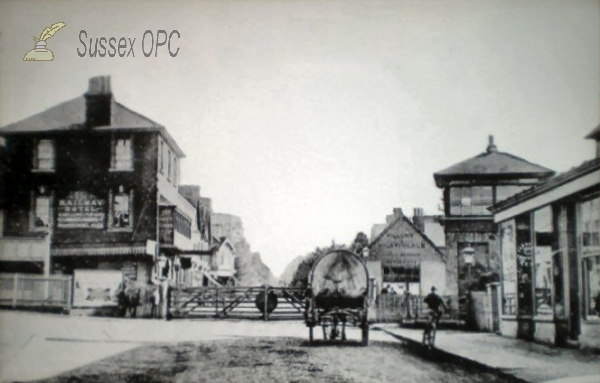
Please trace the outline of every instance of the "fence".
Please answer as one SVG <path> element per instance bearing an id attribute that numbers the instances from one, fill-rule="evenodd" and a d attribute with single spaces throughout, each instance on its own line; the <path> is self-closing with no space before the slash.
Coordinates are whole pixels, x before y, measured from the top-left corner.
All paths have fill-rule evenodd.
<path id="1" fill-rule="evenodd" d="M 423 301 L 424 297 L 417 295 L 380 294 L 370 306 L 369 320 L 377 322 L 391 322 L 412 323 L 426 320 L 428 309 L 427 305 Z M 441 320 L 445 322 L 458 322 L 458 312 L 450 311 L 444 313 Z M 448 308 L 451 308 L 450 301 L 451 297 L 442 297 Z"/>
<path id="2" fill-rule="evenodd" d="M 69 312 L 71 308 L 71 298 L 72 284 L 70 276 L 53 276 L 45 277 L 37 275 L 15 274 L 0 274 L 0 306 L 20 307 L 29 308 L 60 308 L 64 311 Z"/>
<path id="3" fill-rule="evenodd" d="M 278 320 L 291 319 L 304 319 L 304 289 L 262 286 L 253 287 L 211 286 L 212 287 L 177 288 L 172 290 L 170 296 L 169 312 L 175 318 L 212 317 L 223 318 Z"/>

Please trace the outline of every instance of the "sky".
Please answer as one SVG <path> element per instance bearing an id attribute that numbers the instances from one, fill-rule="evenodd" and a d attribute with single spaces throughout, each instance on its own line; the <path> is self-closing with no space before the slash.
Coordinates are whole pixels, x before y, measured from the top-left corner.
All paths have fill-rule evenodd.
<path id="1" fill-rule="evenodd" d="M 440 214 L 441 190 L 435 187 L 433 173 L 485 151 L 490 133 L 500 149 L 561 173 L 594 156 L 594 144 L 583 137 L 600 123 L 600 1 L 442 1 L 436 0 L 382 1 L 158 1 L 154 2 L 0 1 L 0 127 L 14 122 L 85 93 L 89 77 L 110 74 L 115 100 L 165 126 L 187 156 L 181 163 L 181 183 L 201 185 L 201 194 L 212 199 L 214 211 L 242 217 L 246 239 L 277 276 L 294 257 L 306 254 L 318 246 L 351 242 L 358 231 L 370 234 L 372 224 L 382 223 L 395 206 L 412 216 L 413 207 L 423 207 L 426 214 Z M 79 39 L 81 29 L 90 37 L 136 38 L 133 57 L 79 57 L 77 50 L 84 51 Z M 23 62 L 23 57 L 44 28 L 61 21 L 67 25 L 46 42 L 56 58 L 53 62 Z M 156 56 L 144 57 L 141 44 L 145 30 L 179 31 L 180 39 L 172 38 L 173 50 L 180 49 L 175 58 L 162 46 Z"/>

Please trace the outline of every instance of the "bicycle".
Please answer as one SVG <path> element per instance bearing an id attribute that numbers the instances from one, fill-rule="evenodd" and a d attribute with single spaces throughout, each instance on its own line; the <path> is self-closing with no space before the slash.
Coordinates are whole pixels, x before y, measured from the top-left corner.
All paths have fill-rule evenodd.
<path id="1" fill-rule="evenodd" d="M 423 346 L 424 346 L 430 349 L 433 349 L 435 342 L 436 333 L 437 329 L 437 313 L 430 313 L 428 316 L 428 320 L 425 327 L 423 334 L 423 338 L 422 342 Z"/>

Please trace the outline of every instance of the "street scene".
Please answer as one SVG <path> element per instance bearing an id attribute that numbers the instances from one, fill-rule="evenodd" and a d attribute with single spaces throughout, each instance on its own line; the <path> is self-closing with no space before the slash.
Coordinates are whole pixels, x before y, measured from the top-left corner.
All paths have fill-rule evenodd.
<path id="1" fill-rule="evenodd" d="M 0 278 L 0 382 L 521 382 L 543 383 L 599 382 L 600 374 L 600 0 L 472 1 L 289 1 L 285 0 L 140 2 L 93 1 L 79 4 L 61 0 L 24 2 L 0 1 Z"/>

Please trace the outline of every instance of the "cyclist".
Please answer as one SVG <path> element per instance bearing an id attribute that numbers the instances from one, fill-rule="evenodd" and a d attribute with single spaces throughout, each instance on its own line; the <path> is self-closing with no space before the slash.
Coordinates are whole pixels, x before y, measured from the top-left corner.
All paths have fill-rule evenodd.
<path id="1" fill-rule="evenodd" d="M 429 309 L 429 314 L 435 322 L 436 328 L 439 323 L 439 321 L 443 313 L 447 308 L 440 296 L 436 294 L 436 287 L 432 285 L 431 293 L 426 296 L 423 303 L 426 303 Z"/>

